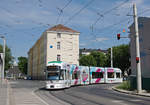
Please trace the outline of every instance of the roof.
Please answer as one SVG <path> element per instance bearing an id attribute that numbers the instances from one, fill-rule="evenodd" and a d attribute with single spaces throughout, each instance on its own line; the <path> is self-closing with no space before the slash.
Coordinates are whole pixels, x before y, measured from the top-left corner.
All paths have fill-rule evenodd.
<path id="1" fill-rule="evenodd" d="M 48 29 L 46 30 L 49 31 L 55 31 L 66 32 L 79 33 L 79 32 L 65 26 L 61 24 L 59 24 L 55 26 Z"/>

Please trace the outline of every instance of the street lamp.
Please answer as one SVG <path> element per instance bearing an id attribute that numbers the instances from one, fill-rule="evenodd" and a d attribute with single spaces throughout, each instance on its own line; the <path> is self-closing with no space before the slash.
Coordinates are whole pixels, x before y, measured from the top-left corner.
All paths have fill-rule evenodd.
<path id="1" fill-rule="evenodd" d="M 1 39 L 3 39 L 3 62 L 2 75 L 2 80 L 4 80 L 4 74 L 5 62 L 5 47 L 6 41 L 4 36 L 0 36 Z"/>

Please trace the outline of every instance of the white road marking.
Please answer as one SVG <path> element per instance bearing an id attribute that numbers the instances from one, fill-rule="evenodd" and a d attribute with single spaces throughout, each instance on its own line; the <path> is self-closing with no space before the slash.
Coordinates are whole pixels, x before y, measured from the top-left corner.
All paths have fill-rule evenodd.
<path id="1" fill-rule="evenodd" d="M 118 105 L 129 105 L 123 102 L 125 101 L 119 100 L 114 100 L 111 102 L 118 103 L 120 104 Z"/>
<path id="2" fill-rule="evenodd" d="M 129 101 L 138 102 L 143 100 L 133 99 L 135 100 L 131 100 Z"/>
<path id="3" fill-rule="evenodd" d="M 118 100 L 114 100 L 111 102 L 120 103 L 124 101 Z"/>

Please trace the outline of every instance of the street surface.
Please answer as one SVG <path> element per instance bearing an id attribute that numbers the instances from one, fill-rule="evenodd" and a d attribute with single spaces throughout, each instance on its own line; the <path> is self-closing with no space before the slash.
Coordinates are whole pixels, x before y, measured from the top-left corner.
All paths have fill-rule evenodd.
<path id="1" fill-rule="evenodd" d="M 56 91 L 48 91 L 40 90 L 39 93 L 43 95 L 48 97 L 48 93 L 56 97 L 61 100 L 66 102 L 72 105 L 150 105 L 150 98 L 148 97 L 143 97 L 139 96 L 129 95 L 122 93 L 117 92 L 112 90 L 111 87 L 115 85 L 116 84 L 96 84 L 98 85 L 81 86 L 73 87 L 68 89 Z"/>
<path id="2" fill-rule="evenodd" d="M 44 86 L 44 82 L 42 81 L 37 81 L 23 80 L 20 80 L 16 81 L 9 81 L 11 88 L 10 94 L 11 92 L 12 94 L 12 95 L 10 99 L 11 103 L 10 105 L 149 105 L 150 101 L 150 98 L 148 97 L 137 96 L 124 94 L 125 93 L 121 93 L 111 90 L 111 87 L 117 85 L 115 84 L 100 84 L 94 85 L 80 86 L 72 87 L 68 89 L 54 91 L 46 90 L 43 88 L 42 87 Z"/>

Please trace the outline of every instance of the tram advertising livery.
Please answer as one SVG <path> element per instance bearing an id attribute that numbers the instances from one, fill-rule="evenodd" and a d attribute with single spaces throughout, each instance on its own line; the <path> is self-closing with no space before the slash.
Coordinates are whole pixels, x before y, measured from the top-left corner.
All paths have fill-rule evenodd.
<path id="1" fill-rule="evenodd" d="M 117 83 L 122 82 L 121 71 L 119 68 L 111 68 L 95 67 L 81 66 L 69 64 L 65 63 L 61 61 L 51 61 L 53 62 L 48 62 L 46 73 L 46 89 L 59 89 L 68 88 L 75 85 L 80 85 L 104 83 Z"/>

